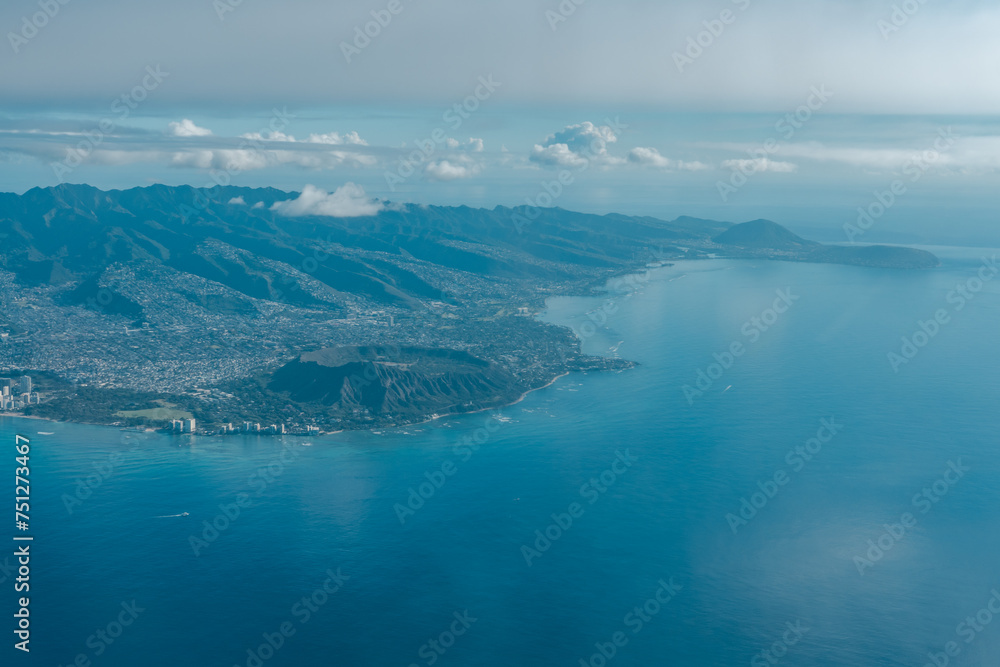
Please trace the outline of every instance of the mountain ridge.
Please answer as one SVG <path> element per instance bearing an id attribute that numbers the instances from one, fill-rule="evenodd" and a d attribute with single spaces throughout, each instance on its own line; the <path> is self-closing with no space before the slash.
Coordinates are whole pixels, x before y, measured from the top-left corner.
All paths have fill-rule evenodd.
<path id="1" fill-rule="evenodd" d="M 119 414 L 139 415 L 164 404 L 176 405 L 206 424 L 283 421 L 331 430 L 420 421 L 430 415 L 501 406 L 571 370 L 629 368 L 627 360 L 584 355 L 573 332 L 532 318 L 553 295 L 594 294 L 613 278 L 676 260 L 722 256 L 899 267 L 930 265 L 923 252 L 902 248 L 847 248 L 811 243 L 769 220 L 735 224 L 683 216 L 671 221 L 646 216 L 598 215 L 530 206 L 479 208 L 383 203 L 379 213 L 362 217 L 284 216 L 273 205 L 300 196 L 272 188 L 153 186 L 108 191 L 66 184 L 0 197 L 0 330 L 7 344 L 0 347 L 0 368 L 55 374 L 49 402 L 25 409 L 36 416 L 85 415 L 98 424 L 120 421 Z M 344 373 L 315 362 L 317 351 L 373 349 L 391 344 L 424 361 L 411 365 L 361 358 L 346 362 L 351 374 L 368 371 L 378 381 L 360 392 L 344 384 Z M 442 353 L 451 370 L 429 372 Z M 486 365 L 470 371 L 468 358 Z M 129 416 L 122 423 L 150 423 Z"/>

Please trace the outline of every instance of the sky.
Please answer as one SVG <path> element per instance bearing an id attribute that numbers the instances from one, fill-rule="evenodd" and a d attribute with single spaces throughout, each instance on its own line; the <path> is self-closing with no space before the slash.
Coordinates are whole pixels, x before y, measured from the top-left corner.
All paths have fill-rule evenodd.
<path id="1" fill-rule="evenodd" d="M 210 186 L 219 183 L 332 193 L 324 214 L 352 213 L 372 200 L 492 207 L 528 203 L 599 213 L 616 212 L 669 218 L 690 215 L 737 222 L 766 216 L 820 240 L 849 242 L 1000 243 L 996 187 L 1000 166 L 999 8 L 995 3 L 957 0 L 730 0 L 663 2 L 640 0 L 364 0 L 336 3 L 305 0 L 175 0 L 169 3 L 139 3 L 122 0 L 5 0 L 0 9 L 0 190 L 16 192 L 68 182 L 118 189 L 158 183 Z"/>

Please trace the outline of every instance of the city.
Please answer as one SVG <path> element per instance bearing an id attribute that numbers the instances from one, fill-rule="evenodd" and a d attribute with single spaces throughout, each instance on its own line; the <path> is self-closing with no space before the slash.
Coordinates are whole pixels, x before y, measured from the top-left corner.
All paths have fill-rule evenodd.
<path id="1" fill-rule="evenodd" d="M 23 376 L 15 379 L 7 378 L 0 378 L 0 410 L 7 411 L 19 411 L 31 405 L 37 405 L 41 403 L 41 395 L 34 390 L 31 376 Z"/>

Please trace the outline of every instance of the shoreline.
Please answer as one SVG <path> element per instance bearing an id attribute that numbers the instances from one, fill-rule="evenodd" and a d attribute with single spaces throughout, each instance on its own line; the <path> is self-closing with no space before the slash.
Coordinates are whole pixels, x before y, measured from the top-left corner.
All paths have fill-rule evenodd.
<path id="1" fill-rule="evenodd" d="M 351 431 L 394 430 L 427 424 L 447 418 L 478 414 L 492 410 L 500 410 L 522 403 L 531 393 L 551 387 L 560 379 L 573 373 L 582 371 L 567 370 L 556 375 L 543 385 L 523 391 L 514 401 L 464 412 L 455 412 L 428 417 L 416 421 L 382 427 L 344 428 L 329 432 L 321 431 L 318 437 L 323 437 Z M 542 306 L 531 315 L 537 322 L 543 312 L 548 309 L 548 300 L 552 298 L 601 298 L 599 292 L 612 281 L 673 266 L 673 262 L 668 262 L 656 267 L 638 266 L 607 277 L 599 286 L 593 282 L 589 285 L 591 292 L 587 294 L 580 294 L 572 289 L 564 293 L 547 295 L 542 302 Z M 139 432 L 136 427 L 120 426 L 91 422 L 83 422 L 28 415 L 18 413 L 0 412 L 0 418 L 29 419 L 57 424 L 68 424 L 92 426 Z M 258 434 L 258 436 L 279 437 L 317 437 L 301 434 Z M 553 325 L 570 330 L 579 343 L 583 342 L 571 327 L 564 325 Z M 227 434 L 203 434 L 202 437 L 227 437 Z M 154 432 L 158 432 L 162 429 L 145 427 Z"/>
<path id="2" fill-rule="evenodd" d="M 566 371 L 554 377 L 548 382 L 541 386 L 529 389 L 521 394 L 516 400 L 500 405 L 480 408 L 464 412 L 456 412 L 439 415 L 434 415 L 422 420 L 382 427 L 346 428 L 328 432 L 324 431 L 319 433 L 318 437 L 323 437 L 351 431 L 363 432 L 377 429 L 394 430 L 427 424 L 453 417 L 478 414 L 492 410 L 501 410 L 518 404 L 525 400 L 530 394 L 550 387 L 560 379 L 569 375 L 575 371 Z M 89 422 L 80 422 L 6 412 L 0 412 L 0 418 L 27 419 L 58 424 L 85 425 L 118 430 L 140 432 L 136 427 L 125 427 Z M 263 433 L 245 434 L 237 432 L 232 434 L 202 434 L 201 437 L 228 437 L 232 435 L 256 435 L 260 437 L 317 437 L 316 435 L 310 435 L 289 433 L 285 434 L 267 434 Z M 143 432 L 159 432 L 163 429 L 147 428 Z"/>
<path id="3" fill-rule="evenodd" d="M 394 430 L 400 428 L 408 427 L 426 424 L 452 417 L 458 417 L 479 414 L 493 410 L 501 410 L 518 404 L 524 401 L 530 394 L 550 387 L 560 379 L 569 375 L 575 371 L 567 371 L 558 375 L 544 385 L 524 391 L 515 401 L 498 406 L 480 408 L 478 409 L 465 412 L 460 412 L 434 416 L 422 421 L 388 427 Z"/>

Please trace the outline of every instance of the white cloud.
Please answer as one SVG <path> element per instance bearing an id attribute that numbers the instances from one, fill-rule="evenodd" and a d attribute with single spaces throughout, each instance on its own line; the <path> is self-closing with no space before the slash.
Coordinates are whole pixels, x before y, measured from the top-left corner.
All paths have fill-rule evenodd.
<path id="1" fill-rule="evenodd" d="M 592 162 L 605 165 L 622 164 L 624 160 L 610 156 L 606 146 L 617 141 L 617 137 L 611 126 L 597 126 L 589 121 L 581 124 L 568 126 L 561 131 L 549 136 L 542 145 L 536 144 L 531 151 L 530 160 L 543 165 L 583 168 Z"/>
<path id="2" fill-rule="evenodd" d="M 213 134 L 211 130 L 197 126 L 194 122 L 189 119 L 184 119 L 179 122 L 172 122 L 168 124 L 168 133 L 176 137 L 196 137 L 209 136 Z"/>
<path id="3" fill-rule="evenodd" d="M 238 149 L 210 149 L 175 152 L 170 155 L 169 165 L 173 167 L 205 169 L 216 169 L 240 172 L 286 165 L 293 165 L 309 169 L 324 170 L 333 169 L 342 165 L 358 168 L 375 166 L 379 161 L 373 156 L 348 150 L 325 151 L 312 149 L 308 150 L 296 148 L 275 150 L 250 148 Z"/>
<path id="4" fill-rule="evenodd" d="M 675 169 L 682 171 L 702 171 L 712 169 L 711 165 L 698 161 L 675 161 Z"/>
<path id="5" fill-rule="evenodd" d="M 281 215 L 289 217 L 314 216 L 335 217 L 357 217 L 372 216 L 384 209 L 382 203 L 369 198 L 362 187 L 353 183 L 348 183 L 331 193 L 311 185 L 306 185 L 298 199 L 275 203 L 270 209 Z"/>
<path id="6" fill-rule="evenodd" d="M 260 169 L 276 163 L 276 161 L 269 161 L 268 154 L 259 151 L 240 149 L 225 149 L 221 150 L 208 150 L 177 152 L 172 154 L 169 165 L 173 167 L 204 169 L 215 169 L 238 172 Z"/>
<path id="7" fill-rule="evenodd" d="M 461 142 L 453 138 L 447 138 L 445 141 L 445 145 L 452 150 L 463 148 L 472 152 L 483 152 L 484 148 L 484 143 L 483 139 L 477 138 L 470 138 L 464 143 Z"/>
<path id="8" fill-rule="evenodd" d="M 146 163 L 156 161 L 161 158 L 161 154 L 155 151 L 139 150 L 98 149 L 87 155 L 86 160 L 89 164 L 101 165 L 118 166 Z"/>
<path id="9" fill-rule="evenodd" d="M 357 132 L 353 131 L 343 135 L 335 132 L 324 134 L 311 134 L 307 140 L 308 143 L 316 143 L 336 145 L 342 145 L 346 144 L 367 146 L 368 142 L 361 138 Z M 290 140 L 294 141 L 294 137 Z"/>
<path id="10" fill-rule="evenodd" d="M 630 163 L 645 166 L 662 169 L 667 169 L 677 171 L 698 171 L 710 169 L 710 166 L 699 161 L 690 161 L 672 160 L 660 154 L 656 148 L 638 147 L 630 151 L 627 158 Z"/>
<path id="11" fill-rule="evenodd" d="M 669 168 L 673 165 L 672 161 L 661 155 L 657 149 L 653 148 L 638 147 L 631 150 L 628 155 L 629 162 L 642 165 L 663 168 Z"/>
<path id="12" fill-rule="evenodd" d="M 780 156 L 843 165 L 875 171 L 894 172 L 913 164 L 930 164 L 936 169 L 947 169 L 982 172 L 990 172 L 1000 169 L 1000 136 L 979 134 L 962 137 L 962 131 L 950 132 L 950 128 L 945 128 L 936 133 L 931 132 L 922 136 L 908 137 L 908 146 L 838 146 L 815 142 L 807 142 L 783 144 L 780 149 Z M 759 150 L 759 146 L 732 143 L 728 144 L 706 144 L 707 147 L 741 151 Z"/>
<path id="13" fill-rule="evenodd" d="M 236 205 L 245 206 L 246 203 L 243 197 L 239 196 L 240 197 L 235 197 L 231 199 L 228 203 L 230 205 Z"/>
<path id="14" fill-rule="evenodd" d="M 295 137 L 280 131 L 268 131 L 264 133 L 256 132 L 246 133 L 239 136 L 242 138 L 257 141 L 284 142 L 291 143 L 295 143 L 296 141 Z"/>
<path id="15" fill-rule="evenodd" d="M 550 166 L 562 166 L 576 168 L 582 168 L 588 165 L 589 161 L 588 158 L 579 155 L 571 150 L 567 144 L 556 144 L 549 146 L 542 146 L 536 144 L 533 148 L 530 158 L 531 161 Z"/>
<path id="16" fill-rule="evenodd" d="M 723 167 L 732 169 L 747 173 L 767 172 L 788 173 L 794 172 L 798 170 L 798 166 L 792 163 L 779 161 L 770 160 L 767 158 L 758 158 L 754 159 L 741 159 L 727 160 L 722 163 Z"/>
<path id="17" fill-rule="evenodd" d="M 424 172 L 425 177 L 429 180 L 436 181 L 450 181 L 468 178 L 478 175 L 482 169 L 482 165 L 474 161 L 467 158 L 465 160 L 452 158 L 436 161 L 427 165 Z"/>
<path id="18" fill-rule="evenodd" d="M 334 145 L 352 145 L 367 146 L 368 144 L 355 130 L 342 135 L 337 132 L 319 134 L 313 133 L 304 141 L 299 141 L 292 135 L 279 131 L 268 131 L 266 132 L 255 132 L 242 134 L 241 138 L 257 141 L 263 141 L 287 143 L 304 143 Z"/>
<path id="19" fill-rule="evenodd" d="M 237 164 L 235 168 L 250 169 L 289 164 L 311 169 L 332 169 L 341 165 L 358 168 L 374 166 L 379 162 L 374 156 L 352 150 L 319 151 L 308 146 L 328 145 L 333 146 L 368 146 L 368 142 L 361 138 L 357 132 L 340 133 L 312 134 L 304 141 L 299 141 L 292 135 L 279 131 L 245 133 L 239 137 L 254 142 L 269 142 L 297 145 L 280 148 L 268 149 L 256 146 L 251 150 L 230 151 L 218 150 L 213 158 L 199 157 L 175 158 L 174 164 L 189 162 L 201 163 L 210 162 L 216 168 L 227 168 L 218 166 L 220 162 L 233 164 L 240 162 L 228 153 L 238 152 L 251 153 L 258 157 L 242 167 Z"/>

